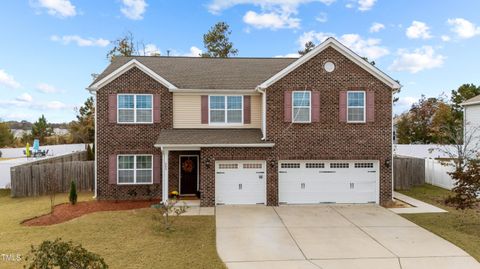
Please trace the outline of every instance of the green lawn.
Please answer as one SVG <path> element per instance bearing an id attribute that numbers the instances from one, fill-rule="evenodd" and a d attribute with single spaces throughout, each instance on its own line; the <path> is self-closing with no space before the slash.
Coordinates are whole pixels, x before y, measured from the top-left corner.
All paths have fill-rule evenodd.
<path id="1" fill-rule="evenodd" d="M 407 191 L 400 191 L 401 193 L 445 209 L 448 213 L 409 214 L 403 214 L 402 216 L 427 229 L 462 248 L 480 262 L 480 210 L 471 210 L 459 211 L 452 207 L 447 206 L 442 202 L 452 192 L 432 185 L 425 184 L 425 185 L 413 188 Z"/>
<path id="2" fill-rule="evenodd" d="M 156 212 L 152 209 L 144 209 L 124 211 L 100 212 L 89 214 L 62 224 L 40 227 L 26 227 L 19 224 L 22 220 L 47 213 L 49 209 L 49 197 L 29 198 L 10 198 L 8 190 L 0 190 L 0 254 L 26 254 L 29 250 L 31 244 L 37 245 L 47 239 L 53 240 L 58 237 L 79 243 L 89 250 L 102 256 L 111 268 L 226 268 L 216 253 L 215 236 L 215 218 L 211 216 L 182 216 L 175 223 L 176 230 L 168 234 L 158 233 L 158 229 L 154 229 L 155 223 L 151 216 Z M 20 263 L 4 261 L 0 255 L 0 268 L 23 268 Z M 83 193 L 79 195 L 79 201 L 91 200 L 92 193 Z M 59 194 L 56 199 L 59 204 L 67 201 L 67 194 Z"/>

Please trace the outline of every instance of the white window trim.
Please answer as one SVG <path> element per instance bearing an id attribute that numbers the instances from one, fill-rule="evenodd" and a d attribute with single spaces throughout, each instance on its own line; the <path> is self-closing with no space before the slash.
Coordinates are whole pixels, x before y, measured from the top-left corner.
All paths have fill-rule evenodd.
<path id="1" fill-rule="evenodd" d="M 154 104 L 153 98 L 153 94 L 131 94 L 126 93 L 122 94 L 117 94 L 117 124 L 152 124 L 154 120 L 153 118 Z M 119 103 L 120 96 L 129 96 L 131 95 L 135 96 L 134 97 L 133 103 L 134 101 L 134 107 L 133 109 L 129 108 L 119 108 Z M 137 96 L 151 96 L 151 109 L 141 108 L 137 108 Z M 119 111 L 121 110 L 133 110 L 134 112 L 134 121 L 132 122 L 121 122 L 119 116 Z M 147 122 L 137 122 L 137 111 L 139 110 L 151 110 L 151 121 Z"/>
<path id="2" fill-rule="evenodd" d="M 208 119 L 209 125 L 218 126 L 242 126 L 244 123 L 244 96 L 242 95 L 230 94 L 221 94 L 223 95 L 215 94 L 211 94 L 213 95 L 208 95 Z M 241 109 L 229 109 L 232 110 L 241 110 L 241 122 L 237 123 L 228 123 L 228 116 L 227 118 L 228 110 L 228 96 L 241 97 Z M 224 116 L 225 120 L 222 124 L 222 122 L 211 122 L 211 117 L 210 98 L 217 96 L 224 97 L 225 107 L 224 109 L 213 109 L 214 111 L 217 110 L 219 111 L 224 110 Z"/>
<path id="3" fill-rule="evenodd" d="M 121 154 L 117 155 L 117 173 L 116 171 L 117 177 L 117 185 L 153 185 L 153 181 L 154 159 L 152 154 Z M 131 169 L 120 169 L 119 166 L 119 158 L 122 156 L 133 156 L 134 158 L 133 175 L 134 173 L 134 182 L 130 183 L 131 182 L 126 182 L 120 183 L 119 180 L 119 171 L 122 170 L 133 170 Z M 152 161 L 151 164 L 151 169 L 137 169 L 137 156 L 150 156 Z M 137 170 L 151 170 L 151 182 L 145 182 L 137 183 L 137 178 L 136 180 L 137 174 Z"/>
<path id="4" fill-rule="evenodd" d="M 347 101 L 347 107 L 346 111 L 347 115 L 347 122 L 350 123 L 366 123 L 366 91 L 347 91 L 347 98 L 346 103 Z M 349 106 L 349 94 L 351 93 L 363 93 L 363 107 L 359 106 Z M 349 114 L 349 108 L 363 108 L 363 121 L 351 121 L 348 116 Z"/>
<path id="5" fill-rule="evenodd" d="M 292 102 L 292 123 L 311 123 L 311 115 L 312 105 L 311 103 L 312 95 L 311 91 L 293 91 L 291 96 Z M 294 103 L 294 94 L 297 93 L 306 93 L 304 92 L 308 92 L 309 96 L 309 104 L 308 109 L 309 107 L 309 111 L 308 115 L 309 117 L 308 121 L 302 121 L 296 120 L 295 114 L 294 112 L 295 108 L 307 108 L 307 106 L 295 106 Z"/>

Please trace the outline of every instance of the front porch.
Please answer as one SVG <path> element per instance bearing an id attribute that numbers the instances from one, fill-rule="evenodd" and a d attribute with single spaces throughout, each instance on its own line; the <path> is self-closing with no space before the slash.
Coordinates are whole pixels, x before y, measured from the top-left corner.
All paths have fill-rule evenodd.
<path id="1" fill-rule="evenodd" d="M 216 159 L 223 160 L 233 160 L 237 159 L 252 160 L 264 160 L 266 154 L 274 144 L 262 140 L 262 133 L 260 129 L 167 129 L 162 130 L 155 146 L 161 149 L 162 153 L 161 173 L 162 195 L 162 201 L 167 201 L 174 190 L 179 193 L 181 199 L 191 201 L 199 199 L 201 206 L 213 206 L 215 203 L 215 163 Z M 253 150 L 253 148 L 260 148 L 260 151 Z M 212 152 L 208 149 L 217 149 Z"/>

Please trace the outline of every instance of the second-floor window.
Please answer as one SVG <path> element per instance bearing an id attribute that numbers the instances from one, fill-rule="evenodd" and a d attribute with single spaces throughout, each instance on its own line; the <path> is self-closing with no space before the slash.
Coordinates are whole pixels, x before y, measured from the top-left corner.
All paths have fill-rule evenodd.
<path id="1" fill-rule="evenodd" d="M 311 92 L 309 91 L 294 91 L 292 94 L 292 102 L 293 100 L 292 109 L 292 121 L 298 123 L 309 123 L 311 120 Z"/>
<path id="2" fill-rule="evenodd" d="M 149 94 L 118 94 L 118 123 L 153 123 L 153 106 L 152 101 L 153 97 Z"/>
<path id="3" fill-rule="evenodd" d="M 349 91 L 347 94 L 347 121 L 350 122 L 357 122 L 361 123 L 365 122 L 365 92 L 363 91 Z"/>
<path id="4" fill-rule="evenodd" d="M 243 96 L 209 96 L 209 122 L 212 124 L 241 124 L 243 121 Z"/>

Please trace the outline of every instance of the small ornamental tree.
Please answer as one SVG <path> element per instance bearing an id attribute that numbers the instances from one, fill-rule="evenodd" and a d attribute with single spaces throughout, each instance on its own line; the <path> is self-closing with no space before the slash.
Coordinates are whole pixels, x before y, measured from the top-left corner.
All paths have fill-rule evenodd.
<path id="1" fill-rule="evenodd" d="M 157 209 L 158 214 L 152 217 L 162 225 L 165 232 L 169 232 L 173 230 L 173 224 L 175 219 L 172 218 L 173 215 L 177 217 L 183 214 L 187 211 L 188 207 L 184 203 L 178 207 L 176 199 L 171 199 L 165 202 L 161 202 L 158 204 L 152 205 L 153 208 Z"/>
<path id="2" fill-rule="evenodd" d="M 77 194 L 77 190 L 75 181 L 73 179 L 71 182 L 69 196 L 69 200 L 72 205 L 75 205 L 77 202 L 77 198 L 78 198 Z"/>
<path id="3" fill-rule="evenodd" d="M 74 245 L 73 241 L 64 242 L 58 237 L 54 242 L 48 240 L 44 241 L 37 247 L 31 246 L 31 251 L 26 255 L 26 260 L 29 264 L 23 267 L 30 269 L 69 269 L 73 268 L 84 269 L 105 269 L 109 267 L 100 256 L 87 250 L 80 245 Z"/>
<path id="4" fill-rule="evenodd" d="M 480 159 L 474 159 L 467 162 L 465 169 L 457 167 L 454 172 L 449 173 L 455 182 L 453 189 L 454 195 L 447 198 L 446 202 L 453 205 L 458 209 L 463 209 L 472 208 L 476 205 L 479 200 L 480 188 Z"/>

